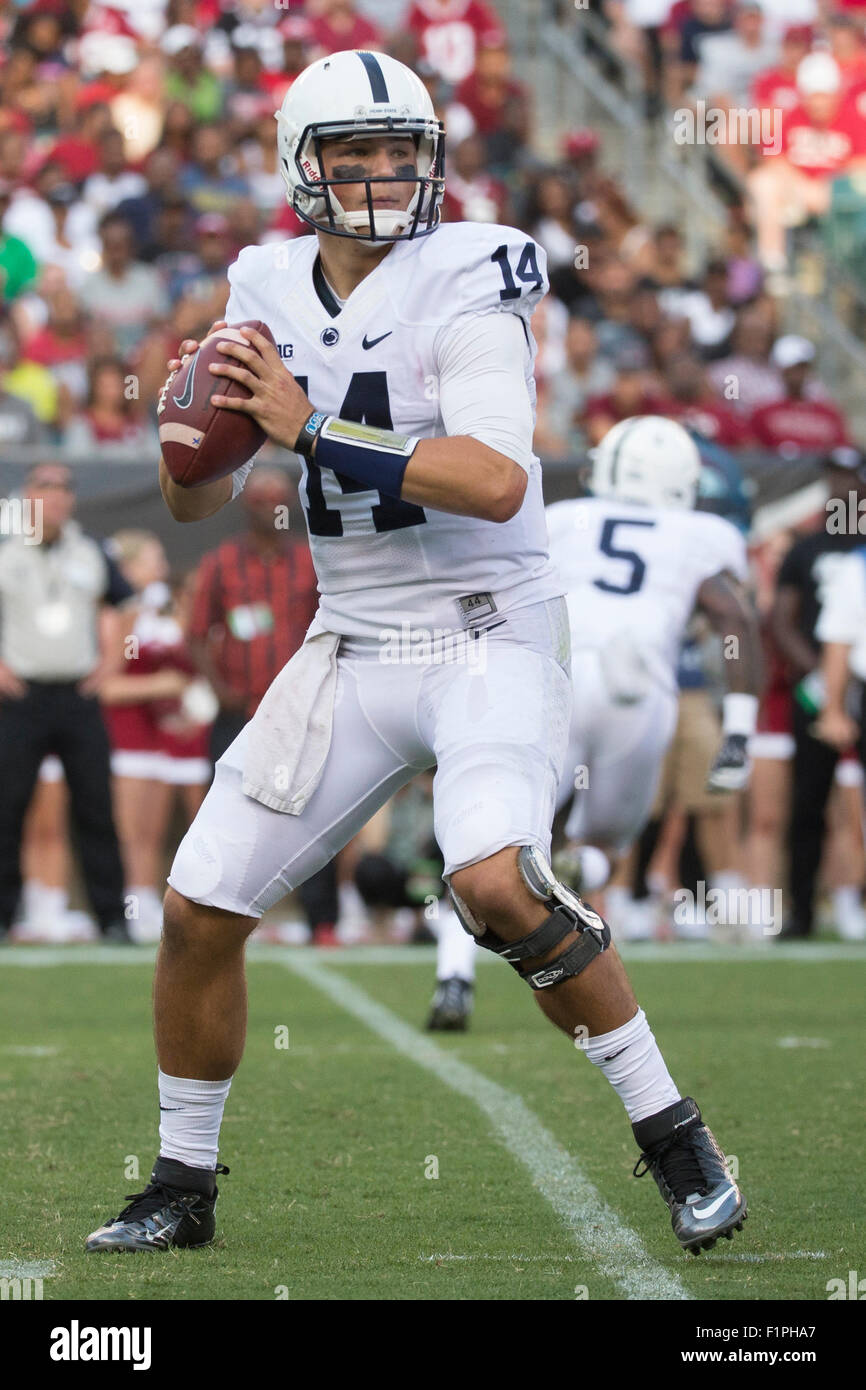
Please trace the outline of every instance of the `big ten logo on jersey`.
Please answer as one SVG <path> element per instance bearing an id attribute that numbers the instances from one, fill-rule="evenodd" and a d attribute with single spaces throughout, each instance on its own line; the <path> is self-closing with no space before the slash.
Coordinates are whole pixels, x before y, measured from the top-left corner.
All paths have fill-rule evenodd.
<path id="1" fill-rule="evenodd" d="M 283 360 L 293 359 L 294 355 L 294 343 L 277 343 L 277 349 L 280 356 Z"/>

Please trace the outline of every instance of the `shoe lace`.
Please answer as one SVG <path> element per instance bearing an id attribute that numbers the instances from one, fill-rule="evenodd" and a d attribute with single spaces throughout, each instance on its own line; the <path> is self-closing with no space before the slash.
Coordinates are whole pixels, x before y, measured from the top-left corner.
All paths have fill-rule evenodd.
<path id="1" fill-rule="evenodd" d="M 677 1133 L 658 1146 L 641 1154 L 633 1170 L 633 1176 L 640 1178 L 656 1167 L 660 1168 L 665 1181 L 678 1202 L 685 1202 L 688 1197 L 696 1193 L 702 1195 L 706 1193 L 706 1180 L 700 1165 L 695 1148 L 690 1136 L 691 1127 L 684 1133 Z"/>
<path id="2" fill-rule="evenodd" d="M 126 1194 L 126 1199 L 129 1205 L 122 1210 L 114 1220 L 118 1221 L 129 1219 L 142 1220 L 153 1213 L 173 1204 L 186 1197 L 203 1195 L 159 1181 L 149 1183 L 142 1192 L 135 1194 Z M 216 1174 L 228 1174 L 230 1170 L 226 1165 L 218 1164 L 215 1170 Z M 200 1224 L 193 1211 L 188 1206 L 187 1211 L 192 1220 Z"/>

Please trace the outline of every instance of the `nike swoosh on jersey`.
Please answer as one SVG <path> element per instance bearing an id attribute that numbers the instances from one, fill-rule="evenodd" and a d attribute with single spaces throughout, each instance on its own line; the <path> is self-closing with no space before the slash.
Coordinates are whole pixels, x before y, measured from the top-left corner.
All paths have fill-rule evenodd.
<path id="1" fill-rule="evenodd" d="M 362 347 L 364 350 L 368 350 L 374 347 L 392 334 L 393 330 L 389 330 L 388 332 L 373 340 L 368 340 L 367 336 L 365 335 L 362 341 Z"/>
<path id="2" fill-rule="evenodd" d="M 174 403 L 181 409 L 189 408 L 192 402 L 194 386 L 194 379 L 198 358 L 197 352 L 192 362 L 184 390 L 181 396 L 173 396 Z"/>
<path id="3" fill-rule="evenodd" d="M 729 1198 L 733 1191 L 733 1187 L 729 1187 L 712 1203 L 706 1209 L 700 1210 L 696 1203 L 692 1208 L 692 1214 L 699 1219 L 704 1219 L 713 1216 L 724 1203 Z"/>

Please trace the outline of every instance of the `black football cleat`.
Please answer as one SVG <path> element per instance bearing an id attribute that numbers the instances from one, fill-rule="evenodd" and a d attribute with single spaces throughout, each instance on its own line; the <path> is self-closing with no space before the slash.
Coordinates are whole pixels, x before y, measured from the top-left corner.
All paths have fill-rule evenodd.
<path id="1" fill-rule="evenodd" d="M 633 1133 L 642 1153 L 633 1173 L 639 1178 L 651 1172 L 671 1212 L 673 1231 L 683 1248 L 696 1255 L 713 1247 L 720 1236 L 731 1239 L 735 1230 L 740 1230 L 747 1215 L 747 1204 L 727 1169 L 725 1158 L 709 1128 L 702 1121 L 700 1110 L 692 1098 L 684 1098 L 659 1113 L 633 1124 Z"/>
<path id="2" fill-rule="evenodd" d="M 129 1196 L 130 1204 L 113 1219 L 88 1235 L 85 1246 L 87 1251 L 165 1250 L 171 1248 L 194 1248 L 210 1244 L 215 1234 L 214 1210 L 218 1194 L 213 1171 L 188 1166 L 179 1161 L 159 1156 L 155 1162 L 149 1184 L 143 1192 Z M 229 1168 L 218 1163 L 215 1173 L 228 1174 Z"/>
<path id="3" fill-rule="evenodd" d="M 456 976 L 438 982 L 427 1023 L 427 1031 L 466 1031 L 472 1007 L 473 984 Z"/>
<path id="4" fill-rule="evenodd" d="M 708 775 L 706 787 L 709 792 L 729 792 L 741 790 L 748 784 L 751 769 L 746 736 L 739 734 L 730 734 L 725 737 L 722 747 Z"/>

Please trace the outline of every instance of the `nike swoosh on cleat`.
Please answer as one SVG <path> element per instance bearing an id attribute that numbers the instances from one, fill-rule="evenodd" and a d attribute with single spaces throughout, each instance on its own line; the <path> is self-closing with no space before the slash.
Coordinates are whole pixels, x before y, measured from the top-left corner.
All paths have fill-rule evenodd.
<path id="1" fill-rule="evenodd" d="M 365 335 L 362 341 L 362 347 L 364 350 L 368 350 L 374 347 L 392 334 L 393 330 L 389 330 L 388 332 L 373 340 L 368 340 L 367 336 Z"/>
<path id="2" fill-rule="evenodd" d="M 699 1219 L 705 1219 L 714 1215 L 724 1203 L 732 1194 L 734 1189 L 730 1187 L 723 1192 L 716 1200 L 703 1210 L 699 1210 L 696 1204 L 692 1208 L 692 1214 Z"/>
<path id="3" fill-rule="evenodd" d="M 198 358 L 197 352 L 192 362 L 184 390 L 181 396 L 173 396 L 174 403 L 181 409 L 189 408 L 193 399 L 194 379 Z"/>

